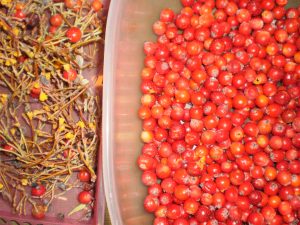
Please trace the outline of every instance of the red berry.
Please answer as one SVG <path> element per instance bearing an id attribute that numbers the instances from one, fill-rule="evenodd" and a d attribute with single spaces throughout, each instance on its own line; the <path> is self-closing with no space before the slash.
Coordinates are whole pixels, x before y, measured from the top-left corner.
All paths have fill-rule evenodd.
<path id="1" fill-rule="evenodd" d="M 40 197 L 40 195 L 41 197 L 44 193 L 45 195 L 46 189 L 44 185 L 37 185 L 33 187 L 32 187 L 31 191 L 31 195 L 34 196 Z"/>
<path id="2" fill-rule="evenodd" d="M 77 178 L 78 176 L 78 179 L 82 182 L 89 182 L 91 178 L 90 174 L 89 172 L 85 170 L 81 170 L 78 174 Z"/>
<path id="3" fill-rule="evenodd" d="M 66 33 L 66 37 L 68 38 L 71 43 L 75 43 L 81 40 L 82 34 L 81 30 L 78 28 L 76 27 L 72 27 L 68 29 Z"/>
<path id="4" fill-rule="evenodd" d="M 93 198 L 92 197 L 91 193 L 87 191 L 83 191 L 79 193 L 78 197 L 78 201 L 83 204 L 87 204 L 91 203 Z"/>

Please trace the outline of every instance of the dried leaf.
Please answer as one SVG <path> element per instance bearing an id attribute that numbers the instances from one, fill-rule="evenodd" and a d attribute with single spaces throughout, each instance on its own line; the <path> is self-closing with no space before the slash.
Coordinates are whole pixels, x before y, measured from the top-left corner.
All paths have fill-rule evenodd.
<path id="1" fill-rule="evenodd" d="M 47 86 L 51 83 L 50 82 L 43 74 L 41 77 L 40 75 L 40 80 L 43 85 Z"/>
<path id="2" fill-rule="evenodd" d="M 70 216 L 75 213 L 80 211 L 86 208 L 87 205 L 85 204 L 80 204 L 78 205 L 67 215 Z"/>
<path id="3" fill-rule="evenodd" d="M 64 183 L 60 182 L 57 184 L 58 188 L 59 188 L 64 191 L 66 190 L 66 185 Z"/>

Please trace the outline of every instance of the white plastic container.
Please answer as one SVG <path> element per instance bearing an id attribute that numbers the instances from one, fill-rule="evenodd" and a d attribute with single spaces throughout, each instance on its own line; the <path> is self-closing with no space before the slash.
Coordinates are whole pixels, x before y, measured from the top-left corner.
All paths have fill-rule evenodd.
<path id="1" fill-rule="evenodd" d="M 160 11 L 164 8 L 171 8 L 177 11 L 180 9 L 180 0 L 112 0 L 110 6 L 106 33 L 104 71 L 103 122 L 103 166 L 106 197 L 111 219 L 113 225 L 145 225 L 152 224 L 153 216 L 145 212 L 143 206 L 143 200 L 146 195 L 147 188 L 141 184 L 141 173 L 137 166 L 136 160 L 141 151 L 142 144 L 140 140 L 141 122 L 138 118 L 137 113 L 140 103 L 140 73 L 143 67 L 143 43 L 148 40 L 156 40 L 152 32 L 152 25 L 159 17 Z M 290 1 L 290 5 L 296 6 L 300 4 L 299 0 Z"/>
<path id="2" fill-rule="evenodd" d="M 147 40 L 155 40 L 155 36 L 152 33 L 152 23 L 159 18 L 159 13 L 163 8 L 168 7 L 175 9 L 180 7 L 180 0 L 112 0 L 110 6 L 106 32 L 105 51 L 104 74 L 103 117 L 103 141 L 104 179 L 107 203 L 110 213 L 112 224 L 117 225 L 125 224 L 132 225 L 146 225 L 152 223 L 152 216 L 144 211 L 143 206 L 143 199 L 147 191 L 140 181 L 141 173 L 138 168 L 136 162 L 138 156 L 141 150 L 142 144 L 140 140 L 141 123 L 137 115 L 140 102 L 140 73 L 143 67 L 143 43 Z"/>

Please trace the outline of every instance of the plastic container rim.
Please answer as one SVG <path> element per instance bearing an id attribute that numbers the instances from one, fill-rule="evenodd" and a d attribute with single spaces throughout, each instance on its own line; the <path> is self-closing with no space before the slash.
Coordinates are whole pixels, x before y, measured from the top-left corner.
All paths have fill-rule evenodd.
<path id="1" fill-rule="evenodd" d="M 113 59 L 116 54 L 115 51 L 115 43 L 117 35 L 118 21 L 119 14 L 114 14 L 109 12 L 118 12 L 120 5 L 117 1 L 112 0 L 110 3 L 107 22 L 105 40 L 104 60 L 103 91 L 103 100 L 102 123 L 102 128 L 103 164 L 103 172 L 104 186 L 107 206 L 109 210 L 110 214 L 111 223 L 114 225 L 122 224 L 122 220 L 120 211 L 118 207 L 117 193 L 115 180 L 113 179 L 114 171 L 115 171 L 112 163 L 113 161 L 113 138 L 114 122 L 113 118 L 114 112 L 114 83 L 115 77 L 114 72 L 115 72 Z"/>

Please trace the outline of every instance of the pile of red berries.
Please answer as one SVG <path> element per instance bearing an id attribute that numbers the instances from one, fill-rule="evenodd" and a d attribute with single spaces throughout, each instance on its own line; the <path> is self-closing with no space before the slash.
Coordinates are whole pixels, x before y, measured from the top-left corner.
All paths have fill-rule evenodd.
<path id="1" fill-rule="evenodd" d="M 222 224 L 237 225 L 241 224 L 260 225 L 266 224 L 271 225 L 298 224 L 300 215 L 300 115 L 299 108 L 300 86 L 300 8 L 285 9 L 288 0 L 181 0 L 183 7 L 177 15 L 170 9 L 161 10 L 160 19 L 153 24 L 153 30 L 157 37 L 157 42 L 145 42 L 144 47 L 145 55 L 141 86 L 142 95 L 139 116 L 143 121 L 141 137 L 144 144 L 141 154 L 138 159 L 138 166 L 143 171 L 142 182 L 149 188 L 144 203 L 145 209 L 155 215 L 154 225 L 172 224 L 177 225 L 209 225 Z"/>

